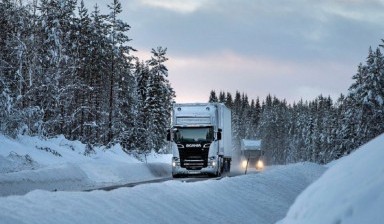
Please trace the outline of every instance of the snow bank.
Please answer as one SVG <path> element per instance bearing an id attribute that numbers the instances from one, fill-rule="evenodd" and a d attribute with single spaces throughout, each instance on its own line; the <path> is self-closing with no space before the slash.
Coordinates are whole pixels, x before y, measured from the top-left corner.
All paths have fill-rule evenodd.
<path id="1" fill-rule="evenodd" d="M 140 185 L 132 188 L 122 188 L 111 191 L 73 192 L 50 192 L 39 190 L 33 191 L 23 196 L 10 196 L 0 198 L 0 223 L 137 223 L 264 223 L 273 223 L 282 218 L 298 194 L 307 186 L 324 172 L 325 167 L 310 163 L 301 163 L 284 166 L 271 167 L 262 173 L 255 173 L 243 176 L 189 183 L 178 180 L 173 180 L 161 183 Z"/>
<path id="2" fill-rule="evenodd" d="M 384 217 L 384 161 L 384 134 L 383 134 L 359 149 L 350 155 L 335 163 L 324 173 L 324 175 L 306 189 L 297 199 L 290 209 L 286 217 L 278 224 L 299 223 L 309 223 L 313 224 L 320 223 L 348 223 L 352 224 L 369 223 L 383 223 Z"/>
<path id="3" fill-rule="evenodd" d="M 24 194 L 32 190 L 39 189 L 51 191 L 64 190 L 82 190 L 95 188 L 150 180 L 158 178 L 171 176 L 171 166 L 170 168 L 171 155 L 158 155 L 154 153 L 149 154 L 146 159 L 148 163 L 144 163 L 135 158 L 124 153 L 120 147 L 116 146 L 110 149 L 106 149 L 102 147 L 96 147 L 85 156 L 86 146 L 78 141 L 70 141 L 61 136 L 54 138 L 45 140 L 35 137 L 21 136 L 16 140 L 0 135 L 0 196 L 5 196 L 19 194 Z"/>
<path id="4" fill-rule="evenodd" d="M 131 188 L 122 188 L 107 192 L 103 191 L 82 192 L 78 190 L 95 186 L 103 186 L 149 180 L 170 175 L 170 155 L 151 154 L 147 156 L 148 165 L 122 152 L 118 147 L 107 151 L 97 147 L 89 156 L 84 156 L 85 146 L 78 142 L 70 142 L 61 137 L 44 141 L 37 138 L 24 137 L 16 141 L 0 135 L 0 194 L 7 197 L 0 197 L 0 223 L 180 223 L 273 223 L 279 220 L 279 224 L 296 223 L 382 223 L 384 202 L 384 134 L 347 156 L 326 167 L 310 163 L 303 163 L 269 167 L 263 172 L 228 178 L 189 183 L 178 180 L 173 180 L 162 183 L 141 185 Z"/>

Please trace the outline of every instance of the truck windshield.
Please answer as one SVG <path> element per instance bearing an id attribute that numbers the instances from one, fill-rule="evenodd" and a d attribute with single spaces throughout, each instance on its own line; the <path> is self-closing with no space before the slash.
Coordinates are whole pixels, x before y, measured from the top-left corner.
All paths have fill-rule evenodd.
<path id="1" fill-rule="evenodd" d="M 179 143 L 182 142 L 190 142 L 209 141 L 213 141 L 214 135 L 213 128 L 211 127 L 201 127 L 197 128 L 178 128 L 175 132 L 175 142 Z"/>

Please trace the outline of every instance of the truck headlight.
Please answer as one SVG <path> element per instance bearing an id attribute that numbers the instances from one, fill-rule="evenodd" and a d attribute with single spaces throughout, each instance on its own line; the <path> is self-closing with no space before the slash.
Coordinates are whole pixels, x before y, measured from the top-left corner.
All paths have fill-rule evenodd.
<path id="1" fill-rule="evenodd" d="M 212 167 L 216 166 L 217 162 L 216 164 L 216 157 L 214 156 L 213 156 L 209 157 L 209 159 L 211 161 L 208 162 L 209 166 L 213 166 Z"/>
<path id="2" fill-rule="evenodd" d="M 262 160 L 258 160 L 257 164 L 256 165 L 256 169 L 260 170 L 264 168 L 264 164 Z"/>
<path id="3" fill-rule="evenodd" d="M 244 170 L 247 166 L 248 161 L 247 160 L 243 160 L 241 165 Z"/>
<path id="4" fill-rule="evenodd" d="M 180 162 L 178 157 L 173 157 L 172 160 L 172 165 L 173 167 L 180 166 Z"/>

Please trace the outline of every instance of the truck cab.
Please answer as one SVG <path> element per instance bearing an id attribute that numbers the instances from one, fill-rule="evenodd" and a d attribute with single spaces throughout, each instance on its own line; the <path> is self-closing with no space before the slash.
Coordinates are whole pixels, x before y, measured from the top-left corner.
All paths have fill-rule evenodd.
<path id="1" fill-rule="evenodd" d="M 230 164 L 230 156 L 224 151 L 228 151 L 231 146 L 225 144 L 222 138 L 222 134 L 226 132 L 230 133 L 230 124 L 227 128 L 228 121 L 226 121 L 227 125 L 223 124 L 223 104 L 175 104 L 173 108 L 172 124 L 168 134 L 167 139 L 172 150 L 173 155 L 172 160 L 172 173 L 173 177 L 177 177 L 194 174 L 204 174 L 212 176 L 220 176 L 222 172 L 229 170 Z M 227 136 L 230 140 L 232 136 Z M 231 122 L 228 116 L 226 118 Z"/>

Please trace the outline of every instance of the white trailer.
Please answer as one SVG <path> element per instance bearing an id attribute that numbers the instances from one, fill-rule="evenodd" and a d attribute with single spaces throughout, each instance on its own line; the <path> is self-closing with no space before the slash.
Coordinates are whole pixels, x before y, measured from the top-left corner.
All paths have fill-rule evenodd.
<path id="1" fill-rule="evenodd" d="M 229 172 L 232 158 L 232 142 L 231 119 L 231 112 L 224 104 L 218 103 L 192 103 L 190 104 L 174 104 L 172 114 L 172 124 L 167 139 L 171 148 L 173 153 L 172 162 L 172 176 L 177 177 L 182 175 L 199 174 L 206 174 L 212 176 L 220 176 L 222 172 Z"/>

